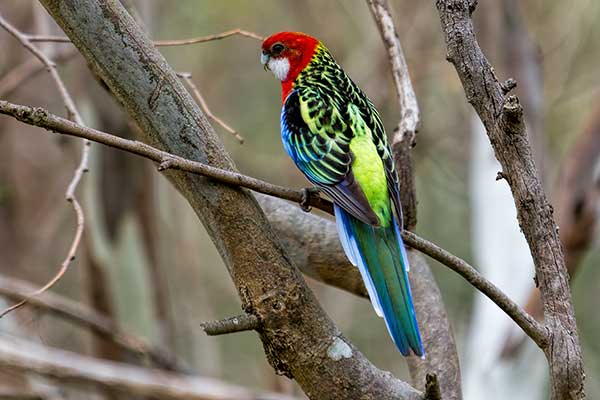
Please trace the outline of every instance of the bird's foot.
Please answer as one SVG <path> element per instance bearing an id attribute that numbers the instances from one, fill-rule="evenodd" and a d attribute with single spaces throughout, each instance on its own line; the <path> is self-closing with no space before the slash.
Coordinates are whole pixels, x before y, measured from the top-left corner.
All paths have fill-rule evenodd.
<path id="1" fill-rule="evenodd" d="M 305 212 L 310 212 L 312 208 L 311 204 L 311 200 L 314 198 L 319 196 L 319 189 L 315 187 L 310 187 L 308 188 L 304 188 L 301 190 L 302 194 L 302 200 L 301 198 L 300 205 L 301 209 Z"/>

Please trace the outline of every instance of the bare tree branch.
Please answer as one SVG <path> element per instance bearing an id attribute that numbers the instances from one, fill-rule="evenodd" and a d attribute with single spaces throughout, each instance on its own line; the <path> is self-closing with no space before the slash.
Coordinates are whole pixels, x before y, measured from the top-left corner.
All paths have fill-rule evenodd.
<path id="1" fill-rule="evenodd" d="M 584 399 L 584 369 L 567 274 L 560 240 L 553 217 L 552 209 L 545 196 L 531 153 L 523 119 L 523 110 L 515 96 L 505 96 L 492 68 L 481 50 L 475 37 L 471 17 L 477 2 L 473 0 L 436 0 L 448 52 L 448 60 L 453 63 L 460 78 L 469 102 L 475 109 L 485 126 L 496 155 L 502 166 L 504 176 L 511 188 L 517 209 L 518 221 L 528 243 L 534 260 L 537 281 L 541 292 L 544 306 L 545 326 L 548 332 L 548 341 L 543 347 L 550 366 L 551 388 L 551 399 Z"/>
<path id="2" fill-rule="evenodd" d="M 403 234 L 403 238 L 408 245 L 426 254 L 432 258 L 449 267 L 458 273 L 476 288 L 486 295 L 504 311 L 508 316 L 512 318 L 537 345 L 542 348 L 546 347 L 548 338 L 545 328 L 541 325 L 532 317 L 526 313 L 511 299 L 492 283 L 486 279 L 474 268 L 463 260 L 430 242 L 424 240 L 413 233 L 405 231 Z"/>
<path id="3" fill-rule="evenodd" d="M 66 200 L 71 203 L 75 212 L 77 221 L 75 235 L 67 254 L 58 271 L 53 278 L 42 287 L 30 295 L 36 296 L 52 287 L 55 283 L 59 281 L 66 272 L 74 259 L 83 234 L 85 220 L 82 208 L 75 196 L 75 191 L 84 173 L 88 171 L 89 149 L 91 142 L 84 138 L 82 149 L 81 159 L 67 188 L 65 195 Z M 31 43 L 27 37 L 0 16 L 0 26 L 13 36 L 43 64 L 47 69 L 56 85 L 67 111 L 68 119 L 73 121 L 80 126 L 84 125 L 83 121 L 75 106 L 75 105 L 60 76 L 57 71 L 56 64 L 50 60 L 47 56 Z M 0 318 L 25 304 L 27 300 L 24 300 L 15 304 L 0 312 Z"/>
<path id="4" fill-rule="evenodd" d="M 401 44 L 393 20 L 388 0 L 366 0 L 376 22 L 388 54 L 393 76 L 400 113 L 399 123 L 394 132 L 391 145 L 395 158 L 395 163 L 400 180 L 400 189 L 405 229 L 413 230 L 417 223 L 416 210 L 417 203 L 411 150 L 416 141 L 416 135 L 420 125 L 420 113 L 415 93 L 411 81 Z"/>
<path id="5" fill-rule="evenodd" d="M 135 356 L 149 359 L 156 365 L 167 370 L 178 371 L 184 371 L 180 361 L 165 349 L 154 347 L 142 339 L 121 331 L 111 319 L 81 304 L 48 291 L 37 296 L 32 297 L 27 294 L 33 292 L 34 286 L 26 282 L 12 278 L 0 276 L 0 295 L 15 300 L 27 299 L 28 303 L 44 312 L 50 313 L 70 321 L 83 327 L 88 328 L 94 333 L 114 343 L 126 352 Z"/>
<path id="6" fill-rule="evenodd" d="M 119 363 L 94 359 L 69 352 L 51 348 L 21 339 L 0 336 L 0 368 L 31 372 L 46 377 L 60 380 L 61 384 L 86 385 L 92 384 L 122 393 L 128 396 L 145 396 L 164 399 L 207 400 L 292 400 L 294 399 L 283 394 L 267 393 L 258 393 L 245 388 L 226 383 L 216 379 L 173 374 L 164 371 L 141 368 Z"/>

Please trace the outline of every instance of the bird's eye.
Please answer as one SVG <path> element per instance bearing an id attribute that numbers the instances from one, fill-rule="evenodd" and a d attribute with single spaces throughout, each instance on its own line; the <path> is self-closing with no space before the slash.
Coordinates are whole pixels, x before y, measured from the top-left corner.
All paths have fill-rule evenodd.
<path id="1" fill-rule="evenodd" d="M 271 48 L 272 53 L 277 54 L 281 53 L 284 49 L 285 48 L 283 44 L 279 43 L 275 43 Z"/>

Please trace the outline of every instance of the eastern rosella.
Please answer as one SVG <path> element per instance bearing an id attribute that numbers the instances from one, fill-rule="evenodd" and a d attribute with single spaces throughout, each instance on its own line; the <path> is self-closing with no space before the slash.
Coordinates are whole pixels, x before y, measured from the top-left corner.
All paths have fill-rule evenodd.
<path id="1" fill-rule="evenodd" d="M 409 267 L 406 251 L 401 236 L 402 216 L 397 174 L 382 122 L 373 104 L 336 62 L 328 50 L 319 40 L 301 33 L 281 32 L 268 37 L 262 44 L 261 63 L 281 81 L 282 90 L 281 135 L 285 150 L 305 176 L 317 187 L 333 199 L 338 233 L 346 255 L 353 264 L 358 266 L 374 308 L 378 315 L 383 317 L 389 332 L 402 355 L 409 355 L 410 351 L 422 357 L 424 353 L 411 296 L 407 272 Z"/>

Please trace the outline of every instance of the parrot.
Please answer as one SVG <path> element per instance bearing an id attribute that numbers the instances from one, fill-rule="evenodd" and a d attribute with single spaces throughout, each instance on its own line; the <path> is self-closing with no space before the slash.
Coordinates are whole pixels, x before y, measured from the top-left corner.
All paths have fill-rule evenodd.
<path id="1" fill-rule="evenodd" d="M 314 186 L 332 199 L 338 235 L 346 256 L 352 264 L 358 267 L 375 311 L 384 321 L 391 337 L 402 356 L 416 355 L 424 358 L 424 351 L 413 305 L 408 277 L 409 264 L 406 250 L 401 236 L 402 226 L 402 214 L 397 172 L 381 118 L 373 103 L 344 71 L 321 41 L 304 33 L 296 32 L 278 32 L 265 39 L 261 47 L 261 62 L 282 84 L 282 107 L 280 116 L 281 136 L 284 148 L 297 167 Z"/>

